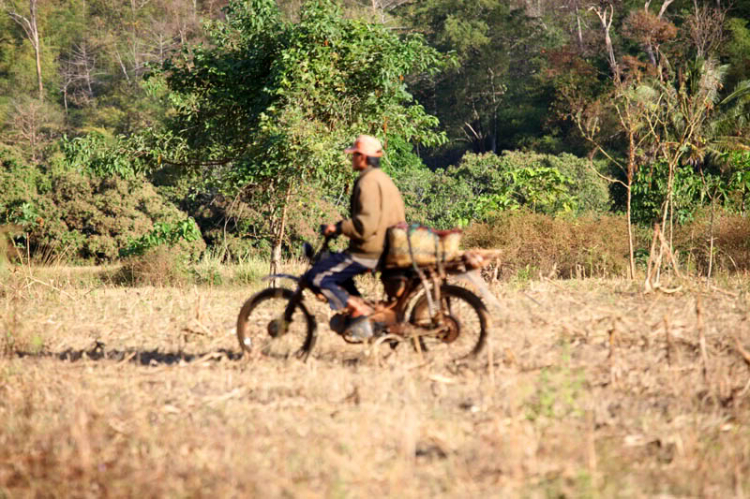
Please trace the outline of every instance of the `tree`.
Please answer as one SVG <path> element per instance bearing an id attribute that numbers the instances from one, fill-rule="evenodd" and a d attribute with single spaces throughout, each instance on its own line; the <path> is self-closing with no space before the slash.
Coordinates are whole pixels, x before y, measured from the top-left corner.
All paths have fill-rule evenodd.
<path id="1" fill-rule="evenodd" d="M 514 8 L 507 2 L 499 0 L 483 0 L 479 2 L 462 2 L 455 0 L 430 0 L 407 4 L 400 12 L 414 30 L 423 33 L 432 45 L 443 52 L 455 55 L 456 64 L 448 70 L 429 79 L 419 80 L 418 87 L 422 100 L 444 125 L 453 144 L 461 143 L 463 148 L 479 152 L 499 152 L 507 143 L 506 134 L 515 133 L 514 127 L 523 126 L 522 120 L 512 122 L 502 117 L 503 110 L 512 115 L 513 110 L 533 102 L 539 91 L 539 86 L 534 84 L 533 75 L 537 73 L 543 60 L 542 47 L 552 43 L 553 33 L 545 31 L 537 18 L 527 16 L 524 8 Z"/>
<path id="2" fill-rule="evenodd" d="M 605 44 L 612 85 L 611 89 L 592 102 L 580 102 L 575 86 L 568 97 L 574 118 L 583 136 L 593 144 L 596 151 L 602 153 L 621 169 L 625 180 L 610 178 L 611 182 L 619 184 L 626 190 L 631 279 L 635 274 L 631 203 L 638 170 L 642 163 L 667 166 L 666 182 L 660 218 L 662 229 L 674 214 L 674 179 L 679 164 L 693 153 L 703 159 L 701 151 L 708 121 L 717 103 L 724 69 L 714 61 L 696 57 L 692 63 L 688 62 L 675 67 L 669 64 L 664 48 L 677 39 L 678 29 L 663 16 L 673 0 L 664 0 L 657 15 L 649 12 L 650 1 L 644 2 L 644 11 L 633 11 L 627 17 L 623 27 L 623 34 L 642 48 L 648 58 L 645 62 L 633 56 L 623 56 L 623 63 L 618 63 L 611 40 L 610 31 L 615 10 L 611 2 L 607 7 L 591 8 L 600 20 L 605 37 Z M 688 33 L 694 39 L 696 52 L 701 53 L 714 45 L 705 41 L 706 20 L 722 17 L 707 13 L 697 7 L 688 24 Z M 602 124 L 610 110 L 614 110 L 617 117 L 616 126 L 626 139 L 626 147 L 610 151 L 602 142 Z M 664 245 L 659 245 L 659 262 Z M 671 240 L 667 251 L 672 251 Z"/>
<path id="3" fill-rule="evenodd" d="M 10 142 L 18 142 L 27 144 L 30 158 L 32 162 L 36 162 L 41 148 L 51 138 L 59 133 L 62 119 L 54 106 L 43 101 L 24 96 L 20 96 L 11 103 L 11 110 L 7 125 L 9 129 L 7 133 Z"/>
<path id="4" fill-rule="evenodd" d="M 35 53 L 36 69 L 38 88 L 38 94 L 39 100 L 44 100 L 44 93 L 42 77 L 40 34 L 38 23 L 37 8 L 38 0 L 29 0 L 29 12 L 28 16 L 19 12 L 21 11 L 16 5 L 14 1 L 7 6 L 4 0 L 0 5 L 4 7 L 9 16 L 23 29 L 33 48 Z"/>
<path id="5" fill-rule="evenodd" d="M 435 129 L 438 123 L 408 93 L 405 80 L 409 74 L 436 71 L 441 65 L 441 56 L 416 35 L 400 37 L 381 25 L 344 18 L 338 6 L 327 0 L 314 0 L 303 5 L 298 24 L 283 20 L 277 5 L 271 0 L 231 1 L 226 11 L 226 21 L 214 23 L 208 33 L 213 45 L 188 47 L 178 59 L 166 61 L 164 72 L 175 114 L 170 124 L 171 133 L 182 138 L 186 145 L 184 157 L 168 159 L 200 169 L 219 192 L 250 197 L 256 206 L 265 206 L 268 237 L 274 241 L 273 256 L 278 257 L 284 236 L 289 201 L 302 183 L 325 187 L 343 182 L 351 174 L 341 151 L 361 132 L 380 136 L 387 148 L 390 140 L 434 146 L 445 140 Z"/>

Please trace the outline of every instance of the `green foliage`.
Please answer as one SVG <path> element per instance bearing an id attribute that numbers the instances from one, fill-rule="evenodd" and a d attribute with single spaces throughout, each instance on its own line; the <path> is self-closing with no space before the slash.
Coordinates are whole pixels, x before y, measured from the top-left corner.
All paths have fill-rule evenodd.
<path id="1" fill-rule="evenodd" d="M 648 225 L 661 220 L 664 202 L 667 195 L 668 165 L 660 162 L 647 167 L 642 168 L 636 173 L 632 190 L 632 204 L 633 222 Z M 690 221 L 694 212 L 706 199 L 701 178 L 689 164 L 675 168 L 674 190 L 672 194 L 673 204 L 674 221 L 679 224 Z"/>
<path id="2" fill-rule="evenodd" d="M 0 224 L 14 223 L 23 228 L 29 252 L 41 259 L 55 257 L 73 261 L 111 261 L 119 257 L 119 250 L 128 246 L 128 242 L 150 232 L 154 223 L 164 223 L 168 227 L 178 227 L 177 234 L 194 234 L 188 226 L 178 224 L 186 215 L 163 200 L 143 176 L 137 176 L 127 179 L 112 177 L 101 179 L 65 169 L 54 169 L 44 175 L 36 168 L 8 160 L 3 163 L 8 170 L 0 169 Z M 195 257 L 205 248 L 205 242 L 199 237 L 180 242 L 180 252 Z"/>
<path id="3" fill-rule="evenodd" d="M 0 225 L 11 224 L 19 226 L 23 231 L 28 232 L 34 230 L 38 225 L 41 214 L 41 209 L 39 203 L 39 190 L 44 189 L 47 181 L 42 171 L 36 167 L 27 163 L 16 153 L 11 149 L 0 146 Z"/>
<path id="4" fill-rule="evenodd" d="M 544 67 L 543 47 L 560 43 L 557 30 L 545 29 L 538 18 L 527 16 L 523 9 L 500 0 L 483 0 L 479 2 L 457 2 L 453 0 L 430 0 L 418 2 L 410 2 L 399 12 L 412 28 L 424 34 L 431 45 L 448 54 L 454 55 L 456 64 L 444 73 L 419 82 L 417 90 L 423 102 L 432 102 L 431 112 L 441 120 L 454 147 L 465 150 L 498 152 L 503 149 L 517 147 L 519 140 L 526 135 L 538 133 L 547 105 L 544 88 L 534 76 Z"/>
<path id="5" fill-rule="evenodd" d="M 391 134 L 411 142 L 434 145 L 443 139 L 433 131 L 438 122 L 425 113 L 421 106 L 414 104 L 403 80 L 404 76 L 414 72 L 430 71 L 439 66 L 440 57 L 416 36 L 400 38 L 382 26 L 344 18 L 334 4 L 325 0 L 308 2 L 302 9 L 300 23 L 294 24 L 283 21 L 274 2 L 267 0 L 255 0 L 247 2 L 230 1 L 226 23 L 215 24 L 209 32 L 215 47 L 198 46 L 184 52 L 181 58 L 165 65 L 171 100 L 177 111 L 171 127 L 180 130 L 190 146 L 193 159 L 199 162 L 231 162 L 231 167 L 212 170 L 220 176 L 220 187 L 227 192 L 272 181 L 283 186 L 293 180 L 298 183 L 307 179 L 334 182 L 343 178 L 348 171 L 341 150 L 360 133 L 377 133 L 387 127 L 386 138 Z"/>
<path id="6" fill-rule="evenodd" d="M 697 213 L 712 203 L 723 209 L 742 213 L 746 211 L 750 202 L 750 152 L 735 151 L 718 157 L 719 167 L 680 165 L 675 169 L 674 189 L 672 194 L 674 218 L 675 223 L 682 224 L 691 222 Z M 661 219 L 663 204 L 667 195 L 667 183 L 668 167 L 663 163 L 657 163 L 648 168 L 642 168 L 637 172 L 633 187 L 633 222 L 649 225 Z"/>
<path id="7" fill-rule="evenodd" d="M 727 155 L 727 160 L 729 164 L 729 170 L 731 174 L 726 191 L 727 207 L 740 213 L 745 213 L 750 207 L 750 151 L 740 152 L 736 151 Z"/>
<path id="8" fill-rule="evenodd" d="M 106 137 L 102 132 L 91 132 L 84 136 L 70 139 L 66 136 L 61 139 L 60 146 L 66 165 L 80 172 L 102 178 L 114 175 L 125 178 L 131 178 L 147 169 L 145 165 L 132 155 L 132 149 L 126 145 L 127 139 L 120 137 Z"/>
<path id="9" fill-rule="evenodd" d="M 274 234 L 283 207 L 313 185 L 316 193 L 312 206 L 322 199 L 336 200 L 342 184 L 351 179 L 352 172 L 342 151 L 360 133 L 379 135 L 385 144 L 401 144 L 387 153 L 390 161 L 397 166 L 414 160 L 410 150 L 416 144 L 432 146 L 444 142 L 444 136 L 436 131 L 437 121 L 412 99 L 405 81 L 410 74 L 434 72 L 442 66 L 442 57 L 415 34 L 401 37 L 381 25 L 344 17 L 340 9 L 330 0 L 313 0 L 302 5 L 297 23 L 285 22 L 273 0 L 230 1 L 226 21 L 212 24 L 207 32 L 213 44 L 186 48 L 179 58 L 167 61 L 163 69 L 173 111 L 169 128 L 186 143 L 184 164 L 201 165 L 206 191 L 228 195 L 240 194 L 260 215 L 260 224 L 250 228 L 249 233 Z M 404 160 L 397 157 L 400 152 L 408 158 Z"/>
<path id="10" fill-rule="evenodd" d="M 487 221 L 494 212 L 524 207 L 540 213 L 555 214 L 565 213 L 574 214 L 583 211 L 606 211 L 608 204 L 607 186 L 584 160 L 570 155 L 553 156 L 533 153 L 506 152 L 499 156 L 490 153 L 481 155 L 467 153 L 458 165 L 437 172 L 431 177 L 419 177 L 416 186 L 408 185 L 404 195 L 408 199 L 418 199 L 421 209 L 414 214 L 417 221 L 441 228 L 466 226 L 473 222 Z"/>
<path id="11" fill-rule="evenodd" d="M 198 240 L 201 236 L 199 229 L 193 220 L 189 219 L 173 223 L 163 222 L 158 222 L 154 224 L 154 228 L 148 233 L 136 238 L 129 239 L 127 246 L 119 251 L 120 256 L 141 256 L 145 254 L 150 250 L 159 246 L 165 245 L 171 248 L 181 241 L 192 242 Z"/>
<path id="12" fill-rule="evenodd" d="M 573 215 L 610 209 L 608 191 L 587 160 L 575 158 L 592 152 L 570 117 L 581 117 L 612 160 L 628 165 L 628 131 L 636 133 L 633 217 L 646 225 L 661 216 L 670 164 L 674 167 L 674 221 L 690 224 L 708 206 L 745 214 L 749 207 L 750 172 L 746 150 L 750 133 L 750 33 L 746 8 L 741 2 L 728 12 L 721 42 L 695 60 L 698 26 L 691 1 L 678 0 L 658 19 L 630 0 L 615 8 L 611 35 L 622 78 L 617 90 L 601 44 L 602 29 L 594 13 L 574 3 L 431 0 L 377 6 L 360 2 L 244 0 L 214 2 L 107 2 L 103 0 L 40 2 L 38 12 L 44 99 L 38 99 L 35 54 L 25 30 L 6 13 L 9 8 L 28 16 L 28 3 L 12 0 L 0 12 L 0 223 L 20 227 L 14 241 L 34 254 L 75 260 L 110 261 L 138 240 L 144 249 L 160 229 L 192 216 L 223 262 L 267 253 L 278 231 L 283 207 L 287 207 L 285 247 L 292 256 L 299 240 L 313 237 L 315 226 L 346 211 L 348 195 L 341 187 L 354 179 L 341 149 L 362 132 L 377 135 L 387 146 L 383 166 L 403 191 L 409 219 L 438 227 L 467 226 L 476 221 L 491 221 L 501 210 Z M 627 175 L 597 162 L 593 168 L 623 181 Z M 201 250 L 202 240 L 179 240 L 193 256 Z M 623 190 L 613 187 L 615 210 L 624 209 Z M 483 156 L 474 153 L 507 149 L 525 151 Z M 163 213 L 151 213 L 150 204 L 163 206 Z M 373 8 L 385 24 L 373 22 Z"/>
<path id="13" fill-rule="evenodd" d="M 748 19 L 736 18 L 729 18 L 726 23 L 726 28 L 729 34 L 729 42 L 726 44 L 725 51 L 731 68 L 727 80 L 728 88 L 734 88 L 735 84 L 743 80 L 750 79 L 750 61 L 747 56 L 750 51 L 750 29 L 748 26 Z"/>

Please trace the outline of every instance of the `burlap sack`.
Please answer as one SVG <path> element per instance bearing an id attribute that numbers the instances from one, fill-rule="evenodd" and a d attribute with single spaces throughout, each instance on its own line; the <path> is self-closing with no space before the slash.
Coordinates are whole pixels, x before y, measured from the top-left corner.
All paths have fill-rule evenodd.
<path id="1" fill-rule="evenodd" d="M 407 267 L 412 265 L 412 260 L 409 248 L 410 239 L 413 255 L 417 265 L 432 265 L 439 261 L 444 262 L 459 258 L 461 253 L 459 249 L 461 237 L 460 231 L 448 232 L 440 235 L 427 227 L 415 226 L 409 226 L 401 224 L 388 229 L 388 246 L 385 263 L 387 267 Z"/>

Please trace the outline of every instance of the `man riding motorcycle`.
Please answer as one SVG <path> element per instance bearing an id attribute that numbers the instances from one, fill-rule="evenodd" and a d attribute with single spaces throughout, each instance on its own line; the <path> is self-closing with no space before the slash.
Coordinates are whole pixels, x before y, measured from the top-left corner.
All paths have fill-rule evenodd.
<path id="1" fill-rule="evenodd" d="M 352 169 L 360 173 L 354 185 L 350 201 L 350 218 L 325 226 L 323 235 L 343 234 L 351 240 L 345 252 L 333 253 L 317 262 L 303 277 L 326 297 L 333 310 L 345 309 L 349 317 L 348 331 L 354 338 L 365 339 L 373 336 L 373 327 L 368 317 L 373 311 L 363 300 L 353 281 L 354 276 L 373 270 L 377 267 L 385 247 L 386 234 L 389 227 L 405 221 L 405 210 L 401 194 L 389 176 L 380 169 L 380 159 L 383 155 L 381 143 L 377 138 L 367 135 L 360 135 L 351 147 L 343 152 L 352 155 Z"/>

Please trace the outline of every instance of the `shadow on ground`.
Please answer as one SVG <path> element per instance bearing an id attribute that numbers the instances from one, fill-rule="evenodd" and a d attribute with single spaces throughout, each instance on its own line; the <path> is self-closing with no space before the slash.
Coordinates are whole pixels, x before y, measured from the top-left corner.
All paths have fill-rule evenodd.
<path id="1" fill-rule="evenodd" d="M 171 365 L 183 362 L 187 363 L 199 361 L 239 360 L 242 356 L 240 352 L 222 349 L 201 353 L 165 352 L 157 349 L 141 351 L 135 349 L 119 350 L 109 350 L 104 343 L 97 341 L 93 346 L 87 349 L 68 349 L 61 352 L 51 352 L 47 351 L 31 352 L 17 351 L 16 355 L 21 358 L 56 358 L 63 361 L 75 362 L 83 360 L 129 362 L 135 364 L 147 366 L 156 365 Z"/>

